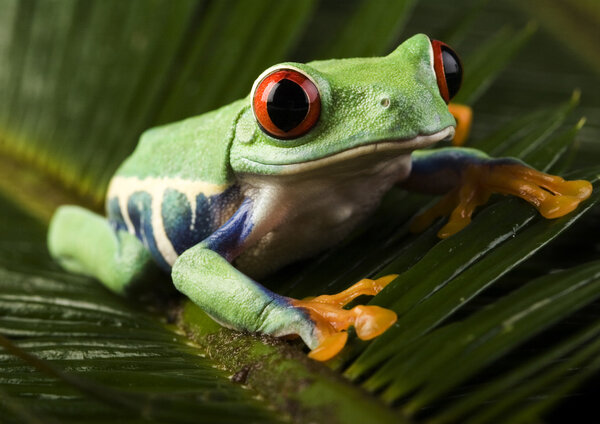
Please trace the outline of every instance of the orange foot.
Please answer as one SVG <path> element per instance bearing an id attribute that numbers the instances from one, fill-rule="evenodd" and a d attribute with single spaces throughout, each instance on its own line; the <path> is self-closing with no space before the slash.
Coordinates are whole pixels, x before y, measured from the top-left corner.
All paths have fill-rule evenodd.
<path id="1" fill-rule="evenodd" d="M 452 103 L 448 105 L 449 112 L 453 115 L 457 122 L 457 125 L 455 129 L 455 135 L 451 143 L 455 146 L 461 146 L 465 144 L 465 142 L 469 135 L 472 121 L 472 110 L 469 106 L 458 104 Z"/>
<path id="2" fill-rule="evenodd" d="M 349 310 L 343 309 L 345 305 L 360 295 L 368 295 L 373 296 L 380 292 L 384 287 L 397 277 L 397 275 L 389 275 L 376 280 L 364 279 L 342 292 L 335 295 L 324 295 L 309 299 L 301 300 L 292 300 L 292 304 L 297 307 L 303 308 L 308 312 L 311 319 L 315 324 L 319 345 L 308 354 L 310 358 L 320 361 L 325 361 L 332 358 L 342 350 L 346 343 L 348 336 L 347 330 L 351 325 L 355 327 L 358 337 L 364 340 L 368 340 L 378 336 L 384 332 L 396 321 L 397 317 L 393 311 L 376 306 L 369 306 L 359 305 Z"/>
<path id="3" fill-rule="evenodd" d="M 476 207 L 486 203 L 491 193 L 498 193 L 517 196 L 529 202 L 546 218 L 551 219 L 563 216 L 574 210 L 581 202 L 589 197 L 592 191 L 592 185 L 588 181 L 582 180 L 566 181 L 562 178 L 540 172 L 521 164 L 513 163 L 495 163 L 470 164 L 462 174 L 461 185 L 448 193 L 434 206 L 415 218 L 411 224 L 411 231 L 418 232 L 428 227 L 436 218 L 450 214 L 448 222 L 438 233 L 439 238 L 445 238 L 458 232 L 470 223 L 472 214 Z"/>

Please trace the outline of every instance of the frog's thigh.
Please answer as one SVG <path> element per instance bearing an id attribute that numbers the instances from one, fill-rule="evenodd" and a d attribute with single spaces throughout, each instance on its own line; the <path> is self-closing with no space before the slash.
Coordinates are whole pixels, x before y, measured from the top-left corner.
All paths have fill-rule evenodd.
<path id="1" fill-rule="evenodd" d="M 299 334 L 313 349 L 318 342 L 314 338 L 313 331 L 314 325 L 305 313 L 290 304 L 289 299 L 272 292 L 254 281 L 236 269 L 222 256 L 202 243 L 189 249 L 178 258 L 172 268 L 172 277 L 175 287 L 220 323 L 241 330 L 258 331 L 276 336 L 291 334 Z"/>
<path id="2" fill-rule="evenodd" d="M 58 209 L 51 221 L 48 234 L 48 247 L 51 255 L 56 260 L 66 269 L 73 272 L 96 277 L 111 290 L 121 293 L 125 291 L 128 285 L 145 273 L 149 267 L 153 267 L 152 260 L 150 254 L 140 241 L 134 236 L 124 231 L 120 231 L 116 233 L 105 218 L 80 207 L 74 206 L 63 206 Z"/>

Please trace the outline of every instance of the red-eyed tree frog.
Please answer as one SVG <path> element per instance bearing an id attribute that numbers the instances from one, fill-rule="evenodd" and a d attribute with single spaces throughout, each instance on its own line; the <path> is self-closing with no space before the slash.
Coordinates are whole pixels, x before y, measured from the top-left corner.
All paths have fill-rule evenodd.
<path id="1" fill-rule="evenodd" d="M 109 185 L 106 204 L 107 219 L 76 206 L 61 206 L 51 221 L 48 238 L 49 252 L 67 270 L 96 277 L 114 292 L 124 293 L 155 264 L 171 275 L 174 286 L 221 324 L 234 328 L 276 336 L 299 335 L 311 351 L 309 356 L 324 361 L 336 355 L 346 343 L 348 327 L 354 326 L 360 339 L 370 339 L 382 333 L 397 320 L 393 311 L 374 306 L 356 306 L 349 310 L 343 307 L 358 295 L 376 295 L 394 276 L 360 282 L 341 293 L 302 300 L 281 296 L 260 285 L 256 280 L 290 262 L 316 254 L 340 242 L 376 209 L 383 195 L 396 184 L 408 189 L 444 195 L 437 205 L 414 219 L 413 229 L 422 229 L 444 214 L 451 216 L 438 235 L 445 238 L 466 227 L 475 208 L 485 203 L 492 192 L 515 195 L 534 205 L 546 219 L 568 214 L 592 192 L 588 181 L 568 181 L 536 171 L 514 158 L 493 159 L 478 150 L 456 147 L 423 150 L 442 140 L 464 139 L 469 122 L 469 108 L 448 104 L 461 85 L 462 69 L 457 54 L 448 46 L 421 34 L 411 37 L 386 57 L 359 58 L 298 63 L 283 63 L 269 68 L 256 79 L 249 96 L 212 112 L 146 131 L 132 155 L 122 164 Z"/>

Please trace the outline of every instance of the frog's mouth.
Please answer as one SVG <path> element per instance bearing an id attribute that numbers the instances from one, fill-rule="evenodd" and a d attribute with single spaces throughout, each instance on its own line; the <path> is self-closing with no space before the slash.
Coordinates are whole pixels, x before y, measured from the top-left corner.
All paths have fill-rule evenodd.
<path id="1" fill-rule="evenodd" d="M 420 135 L 411 139 L 390 140 L 390 139 L 379 140 L 353 147 L 334 154 L 310 161 L 299 163 L 293 163 L 277 166 L 279 175 L 288 175 L 301 173 L 324 169 L 332 165 L 362 157 L 366 158 L 384 156 L 396 156 L 400 154 L 407 154 L 415 150 L 425 148 L 435 144 L 440 141 L 453 138 L 455 129 L 452 125 L 440 131 L 427 135 Z"/>

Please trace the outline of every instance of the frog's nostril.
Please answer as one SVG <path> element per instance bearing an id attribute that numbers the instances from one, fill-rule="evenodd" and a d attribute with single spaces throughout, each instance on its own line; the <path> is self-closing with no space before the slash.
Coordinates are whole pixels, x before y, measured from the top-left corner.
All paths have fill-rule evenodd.
<path id="1" fill-rule="evenodd" d="M 387 109 L 390 106 L 391 102 L 389 97 L 384 97 L 380 100 L 380 104 L 382 107 Z"/>

